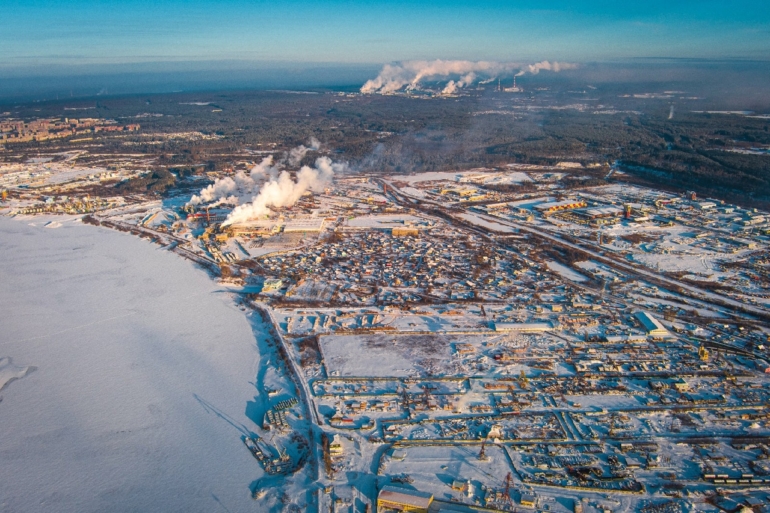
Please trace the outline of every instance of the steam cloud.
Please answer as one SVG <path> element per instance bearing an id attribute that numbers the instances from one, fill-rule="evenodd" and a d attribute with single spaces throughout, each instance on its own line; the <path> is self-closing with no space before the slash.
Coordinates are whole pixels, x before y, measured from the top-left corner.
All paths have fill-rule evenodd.
<path id="1" fill-rule="evenodd" d="M 329 157 L 319 157 L 315 162 L 315 167 L 303 166 L 297 174 L 295 182 L 287 171 L 283 171 L 263 185 L 258 194 L 253 198 L 251 203 L 238 206 L 230 214 L 223 224 L 223 226 L 247 221 L 264 216 L 270 213 L 270 207 L 277 207 L 292 206 L 306 191 L 321 192 L 330 183 L 335 173 L 341 172 L 347 169 L 347 163 L 333 163 Z"/>
<path id="2" fill-rule="evenodd" d="M 322 145 L 315 137 L 311 137 L 307 144 L 298 146 L 285 153 L 280 161 L 274 164 L 273 156 L 266 157 L 248 172 L 240 171 L 233 176 L 218 179 L 212 184 L 201 190 L 199 194 L 192 196 L 188 204 L 192 205 L 209 204 L 213 206 L 221 204 L 229 204 L 238 205 L 244 198 L 248 201 L 259 191 L 263 183 L 275 180 L 281 171 L 282 164 L 286 163 L 292 167 L 298 166 L 309 151 L 318 151 Z"/>
<path id="3" fill-rule="evenodd" d="M 289 172 L 281 169 L 284 162 L 293 167 L 298 166 L 308 152 L 320 149 L 320 142 L 312 136 L 307 145 L 301 145 L 284 154 L 282 159 L 275 164 L 272 156 L 266 157 L 248 172 L 240 171 L 233 176 L 218 179 L 212 184 L 202 189 L 198 195 L 193 195 L 188 204 L 193 205 L 208 204 L 212 206 L 224 203 L 238 205 L 230 214 L 223 224 L 225 226 L 235 223 L 244 222 L 270 214 L 270 207 L 279 207 L 292 206 L 306 191 L 321 192 L 330 183 L 334 175 L 347 169 L 347 163 L 333 163 L 329 157 L 320 157 L 316 159 L 314 167 L 304 166 L 296 173 L 296 182 L 291 176 Z"/>
<path id="4" fill-rule="evenodd" d="M 542 71 L 549 71 L 558 72 L 562 70 L 576 69 L 579 65 L 572 63 L 567 63 L 551 62 L 544 60 L 544 61 L 526 66 L 519 71 L 515 76 L 521 76 L 527 73 L 535 75 Z"/>
<path id="5" fill-rule="evenodd" d="M 434 60 L 436 61 L 407 61 L 402 63 L 385 65 L 377 77 L 367 81 L 361 89 L 361 93 L 375 93 L 386 94 L 396 92 L 404 88 L 408 91 L 418 89 L 423 80 L 451 78 L 443 89 L 442 94 L 451 94 L 478 81 L 478 83 L 488 83 L 500 76 L 523 75 L 527 73 L 536 74 L 543 70 L 557 72 L 564 70 L 577 68 L 577 64 L 544 61 L 534 64 L 504 63 L 489 61 Z"/>
<path id="6" fill-rule="evenodd" d="M 252 194 L 256 191 L 261 183 L 278 175 L 279 169 L 273 165 L 273 156 L 267 156 L 247 173 L 241 170 L 232 177 L 219 178 L 212 184 L 201 190 L 199 194 L 192 196 L 189 205 L 196 205 L 213 202 L 216 204 L 229 203 L 237 204 L 240 197 Z"/>
<path id="7" fill-rule="evenodd" d="M 296 166 L 300 164 L 302 160 L 309 151 L 316 151 L 320 149 L 320 143 L 315 137 L 311 137 L 309 143 L 308 141 L 308 146 L 302 145 L 299 146 L 290 150 L 286 158 L 287 161 L 290 166 Z"/>

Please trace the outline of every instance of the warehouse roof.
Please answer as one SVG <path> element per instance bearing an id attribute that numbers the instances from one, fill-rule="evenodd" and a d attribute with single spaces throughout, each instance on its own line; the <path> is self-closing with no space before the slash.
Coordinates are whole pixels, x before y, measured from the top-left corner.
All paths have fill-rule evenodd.
<path id="1" fill-rule="evenodd" d="M 668 330 L 656 319 L 648 313 L 643 311 L 640 311 L 635 314 L 636 317 L 648 333 L 649 334 L 657 335 L 661 335 L 668 334 Z"/>
<path id="2" fill-rule="evenodd" d="M 385 486 L 380 490 L 378 497 L 378 501 L 388 501 L 386 502 L 408 505 L 414 507 L 427 509 L 430 505 L 433 499 L 433 495 L 429 493 L 390 486 Z"/>
<path id="3" fill-rule="evenodd" d="M 495 323 L 494 326 L 495 331 L 509 331 L 532 332 L 539 332 L 551 330 L 553 329 L 553 325 L 549 322 L 544 322 L 542 323 Z"/>

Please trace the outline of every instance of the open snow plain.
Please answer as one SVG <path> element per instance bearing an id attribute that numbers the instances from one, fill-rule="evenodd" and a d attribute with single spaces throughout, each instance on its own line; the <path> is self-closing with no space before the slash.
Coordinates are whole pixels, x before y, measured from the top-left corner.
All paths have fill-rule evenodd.
<path id="1" fill-rule="evenodd" d="M 255 511 L 248 486 L 264 474 L 240 438 L 255 426 L 246 414 L 247 401 L 257 401 L 254 382 L 260 358 L 254 336 L 260 337 L 259 321 L 239 311 L 230 295 L 220 291 L 214 281 L 188 261 L 131 235 L 68 221 L 55 229 L 45 228 L 40 219 L 23 221 L 0 218 L 0 359 L 5 386 L 0 393 L 0 511 L 19 512 L 35 511 L 80 512 L 103 511 Z"/>

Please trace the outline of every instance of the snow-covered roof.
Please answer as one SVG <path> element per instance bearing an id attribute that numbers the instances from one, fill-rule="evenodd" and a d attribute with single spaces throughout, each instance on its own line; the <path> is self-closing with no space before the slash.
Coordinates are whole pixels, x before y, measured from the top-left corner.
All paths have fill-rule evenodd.
<path id="1" fill-rule="evenodd" d="M 495 331 L 511 331 L 530 332 L 547 331 L 553 329 L 551 322 L 544 322 L 542 323 L 495 323 L 494 325 Z"/>
<path id="2" fill-rule="evenodd" d="M 650 314 L 644 311 L 640 311 L 635 314 L 635 316 L 649 334 L 668 334 L 668 330 L 656 319 Z"/>
<path id="3" fill-rule="evenodd" d="M 427 509 L 433 500 L 433 494 L 389 486 L 385 486 L 381 490 L 378 496 L 378 501 L 384 501 L 404 505 L 408 505 L 414 508 Z"/>

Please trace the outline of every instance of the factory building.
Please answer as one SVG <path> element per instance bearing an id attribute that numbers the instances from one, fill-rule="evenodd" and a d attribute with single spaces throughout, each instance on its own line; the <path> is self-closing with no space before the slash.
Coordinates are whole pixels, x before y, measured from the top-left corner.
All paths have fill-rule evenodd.
<path id="1" fill-rule="evenodd" d="M 587 202 L 580 200 L 567 200 L 563 201 L 543 203 L 535 206 L 535 209 L 544 214 L 565 210 L 581 208 L 587 207 Z"/>
<path id="2" fill-rule="evenodd" d="M 418 229 L 414 227 L 394 227 L 391 232 L 394 237 L 398 237 L 413 236 L 415 237 L 419 235 Z"/>
<path id="3" fill-rule="evenodd" d="M 620 208 L 612 206 L 607 206 L 603 207 L 598 207 L 589 209 L 584 212 L 585 216 L 591 219 L 594 219 L 610 217 L 619 217 L 623 212 Z"/>
<path id="4" fill-rule="evenodd" d="M 646 312 L 640 311 L 635 314 L 635 316 L 647 333 L 647 335 L 656 338 L 663 338 L 670 335 L 669 331 L 656 319 L 653 316 Z"/>
<path id="5" fill-rule="evenodd" d="M 230 213 L 230 211 L 216 211 L 207 209 L 206 211 L 202 210 L 188 215 L 187 219 L 190 221 L 204 221 L 210 223 L 220 223 L 225 221 Z"/>
<path id="6" fill-rule="evenodd" d="M 268 279 L 264 281 L 262 291 L 263 293 L 268 292 L 273 292 L 277 291 L 281 289 L 283 285 L 283 281 L 280 279 Z"/>
<path id="7" fill-rule="evenodd" d="M 705 202 L 700 202 L 696 205 L 702 210 L 707 210 L 715 208 L 717 206 L 716 203 L 709 201 L 703 201 Z"/>
<path id="8" fill-rule="evenodd" d="M 270 235 L 280 232 L 281 225 L 276 220 L 254 220 L 246 223 L 228 226 L 226 230 L 229 235 L 235 237 L 251 237 L 259 235 Z"/>
<path id="9" fill-rule="evenodd" d="M 380 490 L 377 500 L 377 513 L 394 512 L 406 512 L 427 513 L 433 501 L 433 494 L 389 486 L 385 486 Z"/>
<path id="10" fill-rule="evenodd" d="M 284 227 L 284 232 L 319 232 L 322 230 L 325 220 L 324 218 L 299 218 L 297 219 L 293 219 L 287 222 Z"/>
<path id="11" fill-rule="evenodd" d="M 536 498 L 534 495 L 527 493 L 522 493 L 520 499 L 520 503 L 522 507 L 532 508 L 536 508 Z"/>
<path id="12" fill-rule="evenodd" d="M 554 329 L 550 322 L 545 322 L 541 323 L 494 323 L 494 328 L 496 332 L 509 332 L 513 331 L 527 333 L 545 332 Z"/>

